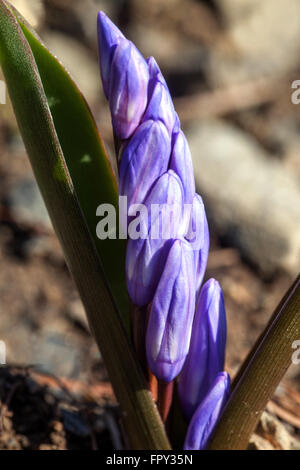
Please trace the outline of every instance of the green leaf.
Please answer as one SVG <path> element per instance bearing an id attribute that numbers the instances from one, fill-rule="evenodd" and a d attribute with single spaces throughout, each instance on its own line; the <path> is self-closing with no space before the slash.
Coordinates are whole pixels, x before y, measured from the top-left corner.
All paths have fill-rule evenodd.
<path id="1" fill-rule="evenodd" d="M 0 0 L 0 62 L 20 130 L 40 189 L 55 229 L 64 251 L 67 263 L 75 281 L 87 313 L 90 326 L 100 349 L 114 390 L 119 401 L 127 435 L 133 449 L 170 449 L 164 428 L 150 393 L 146 387 L 144 378 L 129 341 L 113 299 L 90 231 L 85 219 L 71 178 L 64 157 L 36 63 L 30 47 L 8 3 L 4 0 Z M 99 175 L 100 184 L 103 176 Z"/>
<path id="2" fill-rule="evenodd" d="M 97 250 L 99 254 L 115 300 L 126 326 L 129 327 L 129 301 L 126 287 L 125 274 L 125 261 L 126 241 L 122 239 L 112 239 L 100 240 L 96 234 L 96 226 L 100 219 L 96 215 L 96 210 L 99 205 L 104 203 L 113 205 L 118 216 L 118 188 L 111 167 L 93 117 L 83 96 L 70 76 L 59 61 L 53 56 L 27 22 L 14 8 L 13 10 L 31 48 L 42 82 L 56 131 L 73 184 Z"/>
<path id="3" fill-rule="evenodd" d="M 259 338 L 242 366 L 233 384 L 233 389 L 228 403 L 211 439 L 209 450 L 242 450 L 247 448 L 249 440 L 256 427 L 261 415 L 286 371 L 292 363 L 293 350 L 292 346 L 294 342 L 300 339 L 300 274 L 279 304 L 264 331 Z"/>

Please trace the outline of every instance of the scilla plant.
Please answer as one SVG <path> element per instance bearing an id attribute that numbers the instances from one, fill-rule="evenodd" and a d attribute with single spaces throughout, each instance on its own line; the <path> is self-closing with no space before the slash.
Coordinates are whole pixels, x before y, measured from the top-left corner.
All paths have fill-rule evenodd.
<path id="1" fill-rule="evenodd" d="M 7 1 L 0 0 L 0 61 L 21 133 L 39 186 L 65 254 L 66 260 L 84 304 L 92 332 L 100 349 L 122 412 L 123 427 L 128 445 L 133 449 L 246 449 L 250 437 L 265 406 L 292 360 L 292 344 L 300 337 L 300 281 L 299 277 L 285 295 L 264 331 L 230 386 L 230 378 L 224 369 L 226 336 L 226 321 L 223 295 L 219 283 L 212 278 L 203 283 L 209 247 L 209 234 L 203 201 L 196 193 L 191 156 L 165 80 L 154 58 L 144 59 L 140 52 L 103 13 L 99 13 L 98 26 L 100 67 L 103 87 L 110 106 L 120 181 L 117 185 L 91 113 L 82 95 L 66 71 L 23 18 Z M 124 228 L 129 234 L 134 223 L 140 236 L 128 237 L 96 237 L 97 207 L 101 204 L 110 204 L 118 211 L 118 195 L 127 198 L 128 214 L 120 214 Z"/>

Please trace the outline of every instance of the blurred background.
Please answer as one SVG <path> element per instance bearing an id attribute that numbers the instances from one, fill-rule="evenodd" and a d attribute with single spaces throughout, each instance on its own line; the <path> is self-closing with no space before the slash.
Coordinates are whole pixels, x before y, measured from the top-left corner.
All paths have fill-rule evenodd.
<path id="1" fill-rule="evenodd" d="M 299 270 L 300 260 L 300 105 L 291 103 L 292 82 L 300 78 L 300 1 L 242 0 L 147 0 L 16 0 L 11 1 L 34 27 L 50 49 L 65 65 L 86 97 L 108 150 L 113 159 L 113 144 L 109 112 L 103 93 L 98 70 L 96 23 L 97 10 L 104 10 L 146 56 L 154 55 L 166 78 L 193 155 L 197 190 L 203 196 L 210 224 L 211 246 L 207 275 L 220 281 L 224 291 L 228 320 L 227 370 L 234 374 L 266 323 L 272 312 Z M 8 368 L 0 369 L 0 448 L 120 448 L 122 444 L 118 426 L 117 407 L 101 358 L 89 332 L 83 308 L 68 271 L 35 182 L 8 98 L 0 109 L 0 339 L 6 343 Z M 300 431 L 300 365 L 293 365 L 269 405 L 253 445 L 280 448 L 294 448 Z"/>

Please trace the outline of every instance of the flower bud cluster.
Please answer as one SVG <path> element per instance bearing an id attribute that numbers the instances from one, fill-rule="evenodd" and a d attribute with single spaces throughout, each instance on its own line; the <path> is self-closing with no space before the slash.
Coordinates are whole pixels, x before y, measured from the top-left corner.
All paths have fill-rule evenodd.
<path id="1" fill-rule="evenodd" d="M 219 284 L 214 280 L 210 280 L 201 288 L 206 267 L 209 248 L 209 231 L 204 207 L 201 197 L 196 194 L 192 160 L 188 144 L 184 135 L 165 80 L 154 58 L 144 59 L 133 43 L 126 38 L 104 13 L 100 12 L 98 18 L 98 30 L 101 74 L 105 94 L 109 102 L 114 135 L 120 146 L 119 195 L 128 197 L 128 223 L 142 204 L 146 206 L 147 217 L 140 221 L 140 231 L 150 236 L 127 240 L 126 275 L 128 291 L 132 302 L 140 308 L 150 304 L 150 312 L 146 336 L 146 348 L 148 365 L 155 376 L 161 381 L 170 382 L 181 373 L 178 388 L 182 408 L 187 419 L 191 421 L 185 444 L 185 448 L 203 448 L 219 415 L 228 392 L 229 376 L 223 372 L 226 336 L 226 323 L 223 297 Z M 169 237 L 162 234 L 163 218 L 167 215 L 159 208 L 172 207 L 168 214 Z M 155 230 L 158 236 L 151 236 Z"/>

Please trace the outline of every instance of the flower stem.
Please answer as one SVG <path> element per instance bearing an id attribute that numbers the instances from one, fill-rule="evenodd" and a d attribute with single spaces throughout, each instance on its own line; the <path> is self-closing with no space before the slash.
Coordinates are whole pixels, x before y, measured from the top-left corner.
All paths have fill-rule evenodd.
<path id="1" fill-rule="evenodd" d="M 146 346 L 145 348 L 146 340 L 146 332 L 148 320 L 147 306 L 143 307 L 139 307 L 133 304 L 132 305 L 131 311 L 132 325 L 132 336 L 133 342 L 137 356 L 143 371 L 146 379 L 148 378 L 148 371 L 146 355 Z"/>
<path id="2" fill-rule="evenodd" d="M 148 369 L 148 376 L 149 388 L 155 402 L 157 402 L 158 398 L 158 382 L 156 378 L 149 368 Z"/>
<path id="3" fill-rule="evenodd" d="M 158 408 L 162 419 L 164 423 L 166 423 L 172 404 L 173 397 L 174 381 L 168 383 L 161 381 L 159 381 L 158 386 Z"/>

